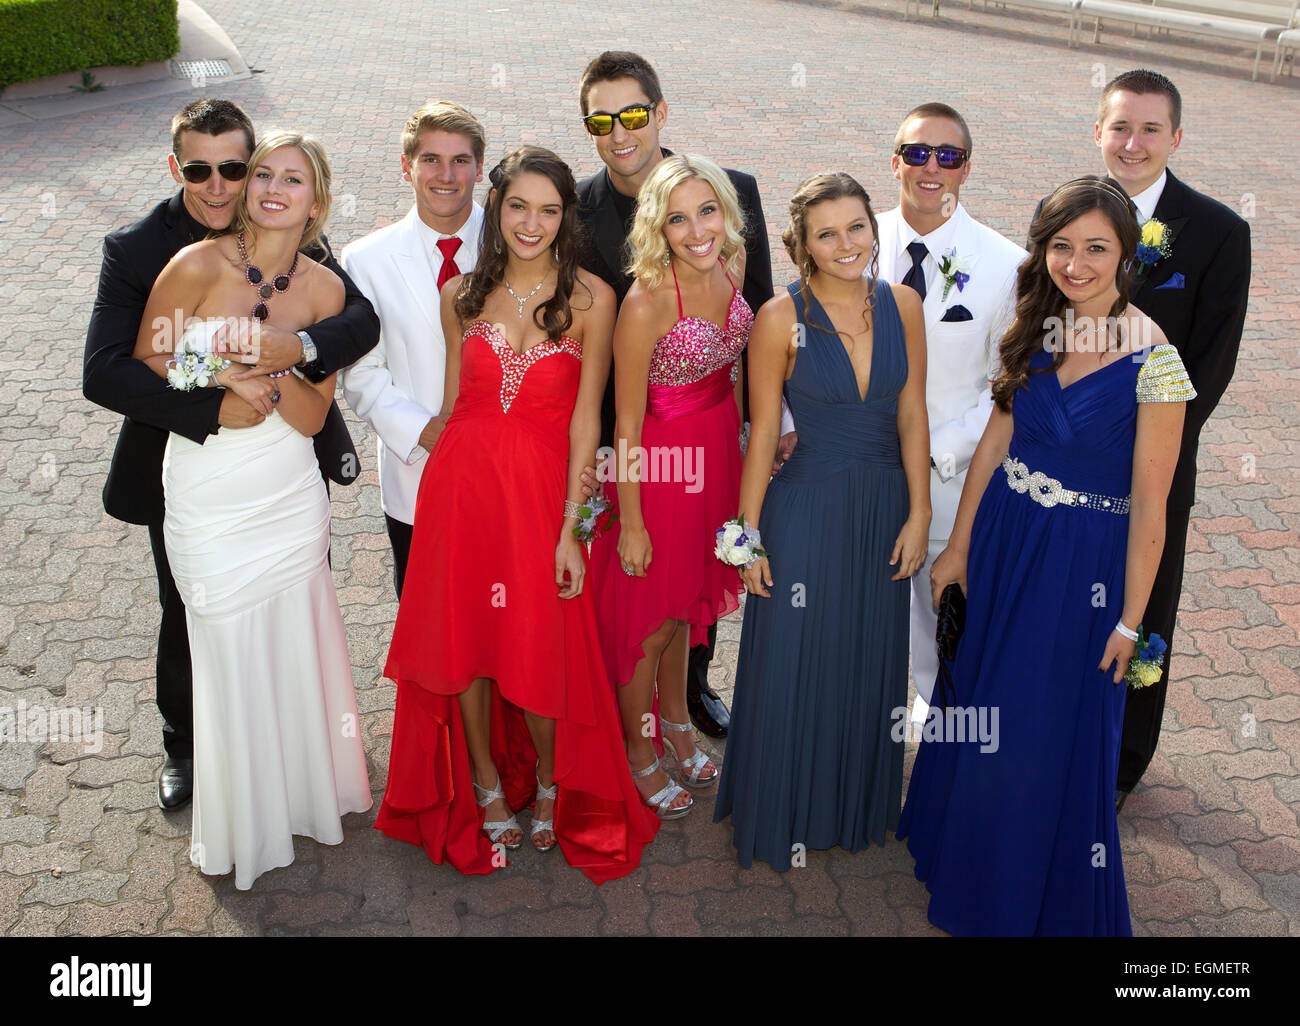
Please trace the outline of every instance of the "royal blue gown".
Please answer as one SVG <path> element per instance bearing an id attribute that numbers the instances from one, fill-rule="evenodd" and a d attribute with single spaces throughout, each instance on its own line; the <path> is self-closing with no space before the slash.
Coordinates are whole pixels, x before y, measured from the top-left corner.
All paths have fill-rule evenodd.
<path id="1" fill-rule="evenodd" d="M 792 456 L 769 486 L 759 521 L 764 548 L 770 551 L 771 597 L 747 597 L 730 725 L 714 820 L 731 815 L 738 860 L 747 869 L 757 857 L 781 872 L 791 867 L 792 846 L 860 850 L 896 827 L 901 803 L 903 745 L 890 737 L 899 710 L 906 712 L 910 586 L 908 580 L 892 581 L 891 551 L 910 510 L 897 429 L 897 400 L 908 374 L 905 333 L 888 283 L 876 286 L 872 364 L 865 400 L 859 394 L 854 370 L 841 338 L 820 328 L 832 322 L 815 297 L 807 314 L 796 282 L 789 287 L 805 337 L 784 390 L 800 436 Z"/>
<path id="2" fill-rule="evenodd" d="M 1014 430 L 1007 457 L 1088 497 L 1085 505 L 1041 505 L 1015 486 L 1005 466 L 995 470 L 977 510 L 969 547 L 967 621 L 953 667 L 956 708 L 963 711 L 936 740 L 922 736 L 897 834 L 916 859 L 916 874 L 930 890 L 929 921 L 954 935 L 1131 935 L 1114 798 L 1126 688 L 1097 666 L 1122 610 L 1129 522 L 1124 499 L 1130 492 L 1138 405 L 1140 401 L 1174 401 L 1191 390 L 1174 348 L 1162 346 L 1119 359 L 1062 388 L 1047 352 L 1034 355 L 1028 382 L 1013 397 Z M 1143 361 L 1154 352 L 1149 375 Z"/>

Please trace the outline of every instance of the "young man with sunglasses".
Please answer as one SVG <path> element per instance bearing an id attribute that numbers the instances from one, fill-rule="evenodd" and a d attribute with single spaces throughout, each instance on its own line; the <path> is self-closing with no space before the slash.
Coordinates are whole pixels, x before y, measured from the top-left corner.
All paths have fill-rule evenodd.
<path id="1" fill-rule="evenodd" d="M 1105 169 L 1133 198 L 1140 224 L 1152 221 L 1163 227 L 1164 254 L 1154 253 L 1151 261 L 1140 260 L 1129 300 L 1155 322 L 1178 351 L 1197 394 L 1187 405 L 1180 453 L 1167 503 L 1164 549 L 1142 623 L 1145 633 L 1158 633 L 1171 647 L 1182 584 L 1187 532 L 1194 498 L 1199 434 L 1233 377 L 1248 304 L 1250 277 L 1250 233 L 1247 221 L 1223 204 L 1189 187 L 1168 171 L 1168 162 L 1182 140 L 1180 93 L 1167 77 L 1149 70 L 1134 70 L 1117 76 L 1104 87 L 1094 131 Z M 1158 742 L 1171 662 L 1166 658 L 1160 682 L 1141 689 L 1130 689 L 1126 700 L 1115 805 L 1120 808 L 1149 765 Z"/>
<path id="2" fill-rule="evenodd" d="M 660 146 L 659 135 L 669 115 L 656 72 L 645 59 L 631 52 L 606 51 L 589 63 L 580 83 L 580 107 L 585 125 L 605 168 L 578 182 L 579 214 L 588 235 L 581 265 L 613 287 L 619 305 L 633 282 L 626 270 L 626 239 L 636 209 L 638 190 L 657 164 L 672 152 Z M 724 169 L 737 191 L 745 222 L 747 260 L 741 294 L 754 312 L 773 295 L 770 249 L 755 177 L 739 171 Z M 709 628 L 708 643 L 691 649 L 688 676 L 688 710 L 695 726 L 710 737 L 726 737 L 730 716 L 719 696 L 708 687 L 707 674 L 716 635 L 716 624 Z M 602 407 L 602 446 L 612 445 L 615 419 L 614 376 L 611 372 Z"/>
<path id="3" fill-rule="evenodd" d="M 946 103 L 925 103 L 908 112 L 897 131 L 890 167 L 900 184 L 898 207 L 878 215 L 879 274 L 882 279 L 912 287 L 922 298 L 927 344 L 926 394 L 931 446 L 931 526 L 927 561 L 912 580 L 910 641 L 913 681 L 919 693 L 910 718 L 923 724 L 939 669 L 936 642 L 937 617 L 928 573 L 951 533 L 967 469 L 992 410 L 991 385 L 999 358 L 999 340 L 1013 316 L 1016 272 L 1027 251 L 971 217 L 959 200 L 960 189 L 970 175 L 972 142 L 965 120 Z"/>
<path id="4" fill-rule="evenodd" d="M 160 806 L 168 810 L 183 807 L 192 794 L 192 705 L 190 655 L 183 599 L 173 581 L 163 542 L 162 458 L 170 431 L 202 443 L 221 428 L 236 429 L 257 425 L 264 417 L 234 393 L 217 387 L 177 392 L 132 354 L 149 294 L 161 270 L 179 250 L 231 225 L 254 144 L 253 124 L 239 107 L 226 101 L 205 99 L 189 104 L 173 120 L 169 170 L 182 189 L 139 221 L 105 237 L 99 286 L 87 334 L 83 372 L 83 393 L 90 401 L 125 416 L 102 495 L 107 513 L 121 521 L 148 526 L 162 609 L 156 664 L 156 700 L 164 721 L 163 738 L 166 757 L 157 788 Z M 344 312 L 297 334 L 267 325 L 261 328 L 256 346 L 226 353 L 231 359 L 250 364 L 250 373 L 265 374 L 296 366 L 307 379 L 318 381 L 360 358 L 378 342 L 378 320 L 368 302 L 330 257 L 325 263 L 343 278 L 347 292 Z M 351 484 L 358 472 L 357 456 L 337 406 L 332 406 L 314 446 L 324 477 L 341 484 Z M 247 341 L 246 329 L 234 342 Z"/>

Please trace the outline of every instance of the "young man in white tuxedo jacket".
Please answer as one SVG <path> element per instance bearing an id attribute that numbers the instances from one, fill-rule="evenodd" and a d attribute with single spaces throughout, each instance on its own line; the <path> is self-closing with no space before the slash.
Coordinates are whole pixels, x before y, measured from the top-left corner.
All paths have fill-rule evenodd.
<path id="1" fill-rule="evenodd" d="M 481 181 L 486 138 L 481 124 L 463 107 L 447 101 L 430 101 L 409 117 L 402 133 L 402 177 L 412 185 L 415 203 L 405 218 L 348 245 L 342 252 L 342 264 L 376 310 L 381 324 L 379 346 L 340 375 L 340 383 L 347 402 L 377 433 L 381 502 L 394 555 L 395 589 L 400 600 L 411 543 L 416 497 L 432 441 L 431 426 L 443 403 L 446 346 L 441 326 L 439 292 L 444 282 L 476 266 L 484 210 L 472 200 L 474 184 Z"/>
<path id="2" fill-rule="evenodd" d="M 881 279 L 911 286 L 922 296 L 927 344 L 926 394 L 932 454 L 931 501 L 933 510 L 927 561 L 913 579 L 910 640 L 913 678 L 918 694 L 911 719 L 924 722 L 937 674 L 936 617 L 928 571 L 949 539 L 969 463 L 993 409 L 990 382 L 997 372 L 999 340 L 1013 317 L 1016 272 L 1027 251 L 971 217 L 959 201 L 959 191 L 970 172 L 971 136 L 962 115 L 943 103 L 927 103 L 909 111 L 898 129 L 891 166 L 899 185 L 899 206 L 878 216 L 878 272 Z"/>

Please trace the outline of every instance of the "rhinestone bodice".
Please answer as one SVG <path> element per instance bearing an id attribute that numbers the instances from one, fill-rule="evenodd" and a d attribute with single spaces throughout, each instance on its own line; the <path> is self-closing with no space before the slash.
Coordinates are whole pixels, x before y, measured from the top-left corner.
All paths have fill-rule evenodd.
<path id="1" fill-rule="evenodd" d="M 651 358 L 648 381 L 649 385 L 670 386 L 690 385 L 703 379 L 719 369 L 736 361 L 747 345 L 753 314 L 738 289 L 732 297 L 724 329 L 711 321 L 696 317 L 683 317 L 674 324 L 670 331 L 657 341 Z"/>
<path id="2" fill-rule="evenodd" d="M 501 376 L 498 392 L 502 412 L 507 413 L 518 396 L 526 374 L 530 367 L 545 357 L 566 353 L 582 361 L 582 347 L 580 342 L 565 335 L 555 342 L 548 340 L 534 345 L 517 354 L 508 341 L 495 326 L 481 319 L 466 326 L 463 345 L 474 338 L 480 339 L 490 347 L 500 364 Z"/>

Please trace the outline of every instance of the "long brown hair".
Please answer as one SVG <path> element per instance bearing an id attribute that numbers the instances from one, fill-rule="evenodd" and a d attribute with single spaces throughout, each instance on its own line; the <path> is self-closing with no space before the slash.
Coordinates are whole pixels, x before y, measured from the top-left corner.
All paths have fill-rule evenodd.
<path id="1" fill-rule="evenodd" d="M 1139 238 L 1136 208 L 1122 187 L 1109 176 L 1085 176 L 1069 181 L 1055 190 L 1044 202 L 1029 232 L 1029 254 L 1017 272 L 1015 318 L 1000 343 L 1002 372 L 992 385 L 993 399 L 1001 411 L 1010 412 L 1014 393 L 1028 381 L 1032 355 L 1049 347 L 1050 325 L 1061 320 L 1068 300 L 1052 280 L 1046 268 L 1046 257 L 1051 240 L 1071 222 L 1093 210 L 1100 210 L 1112 224 L 1120 245 L 1120 261 L 1115 280 L 1118 296 L 1107 315 L 1114 321 L 1124 313 L 1133 276 L 1132 264 Z M 1056 345 L 1053 363 L 1043 371 L 1060 368 L 1069 346 Z"/>
<path id="2" fill-rule="evenodd" d="M 476 269 L 466 276 L 454 301 L 455 312 L 464 323 L 478 317 L 489 294 L 503 283 L 508 251 L 500 226 L 501 208 L 511 182 L 522 173 L 542 174 L 552 182 L 560 196 L 563 212 L 553 248 L 557 267 L 557 281 L 554 294 L 532 312 L 534 323 L 545 331 L 549 340 L 556 341 L 571 327 L 573 321 L 570 300 L 577 278 L 580 227 L 575 182 L 571 169 L 552 151 L 537 146 L 524 146 L 506 155 L 489 173 L 492 188 L 486 207 Z"/>
<path id="3" fill-rule="evenodd" d="M 867 302 L 863 312 L 865 326 L 869 323 L 874 304 L 878 274 L 879 242 L 877 221 L 868 194 L 860 183 L 843 171 L 815 175 L 800 184 L 789 204 L 790 225 L 781 236 L 788 255 L 798 270 L 800 293 L 807 318 L 811 305 L 809 281 L 817 268 L 806 247 L 806 216 L 809 209 L 821 203 L 847 197 L 857 197 L 863 202 L 873 236 L 873 249 L 868 271 Z M 813 325 L 832 334 L 842 333 L 830 326 Z"/>

